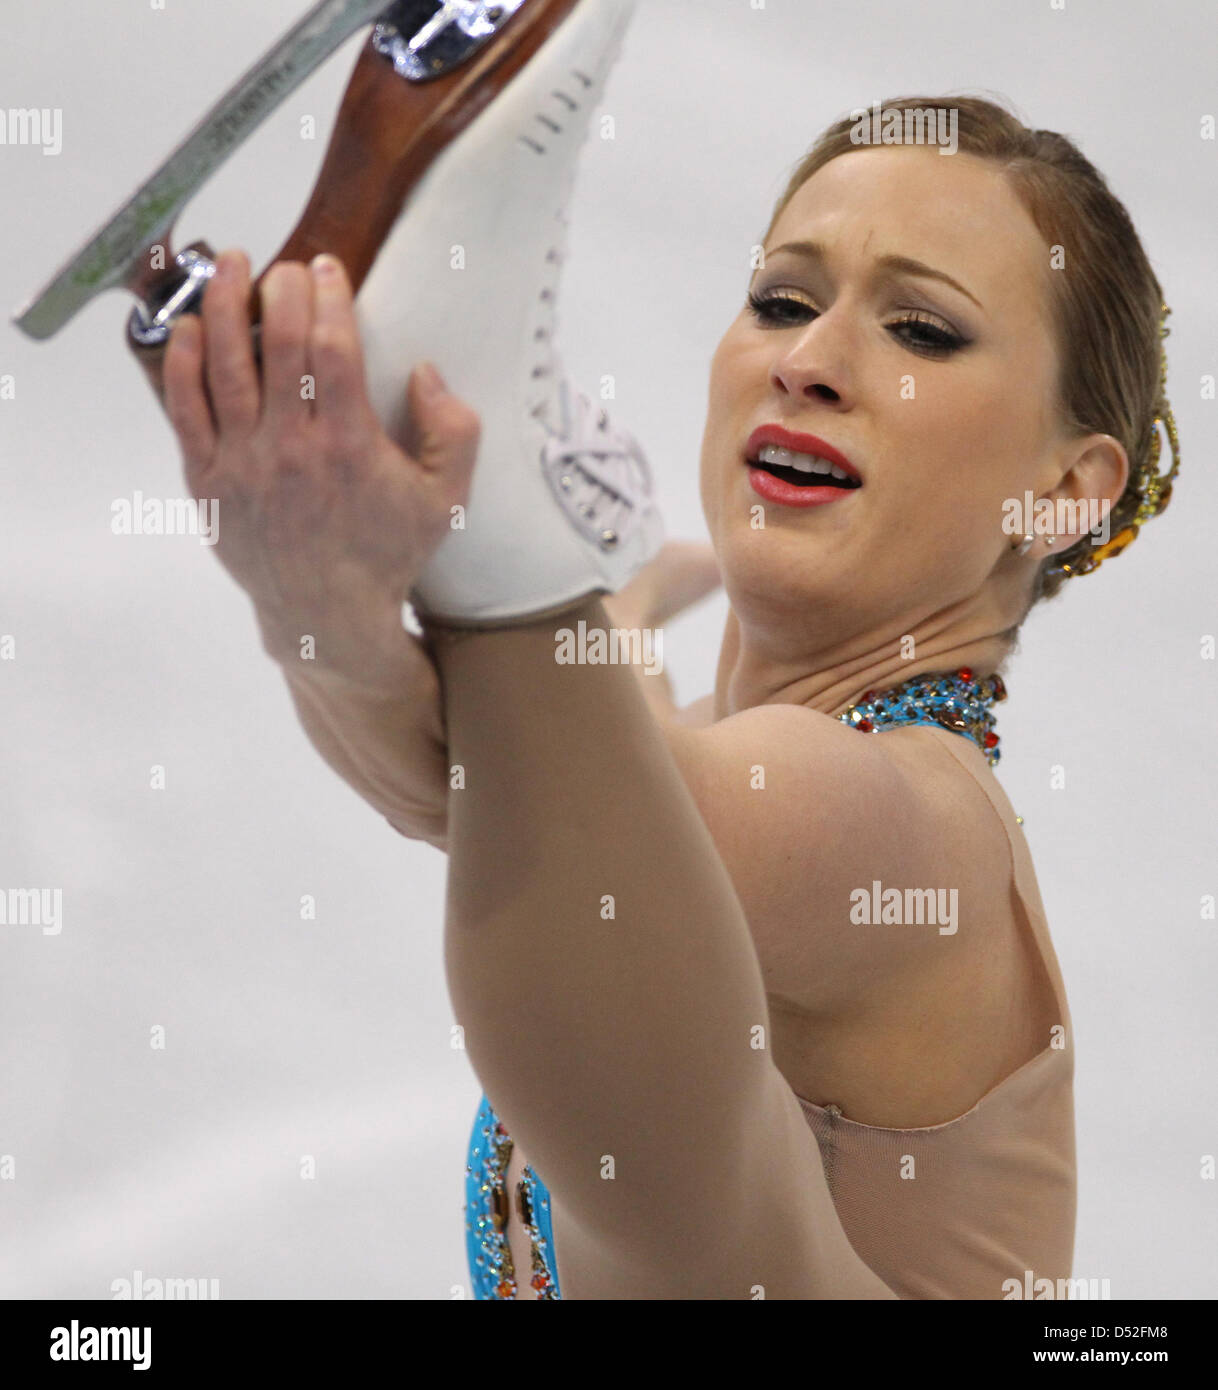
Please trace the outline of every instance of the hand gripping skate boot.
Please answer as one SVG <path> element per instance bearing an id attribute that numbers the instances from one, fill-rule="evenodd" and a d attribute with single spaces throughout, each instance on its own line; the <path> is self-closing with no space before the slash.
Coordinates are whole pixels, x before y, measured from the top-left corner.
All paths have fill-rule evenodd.
<path id="1" fill-rule="evenodd" d="M 326 155 L 307 206 L 273 262 L 333 253 L 346 265 L 369 340 L 369 383 L 383 420 L 391 427 L 401 415 L 409 370 L 430 357 L 483 418 L 482 445 L 464 528 L 445 540 L 417 587 L 418 612 L 490 626 L 622 585 L 658 548 L 663 538 L 641 449 L 566 379 L 553 344 L 555 298 L 576 156 L 630 16 L 631 0 L 318 0 L 309 11 L 228 90 L 154 173 L 14 318 L 19 329 L 36 340 L 50 339 L 99 293 L 123 287 L 137 298 L 127 326 L 127 343 L 159 397 L 164 347 L 180 314 L 198 313 L 216 255 L 204 240 L 174 254 L 172 231 L 193 196 L 274 110 L 351 34 L 374 25 L 346 88 Z M 249 305 L 256 349 L 260 312 L 260 275 Z"/>

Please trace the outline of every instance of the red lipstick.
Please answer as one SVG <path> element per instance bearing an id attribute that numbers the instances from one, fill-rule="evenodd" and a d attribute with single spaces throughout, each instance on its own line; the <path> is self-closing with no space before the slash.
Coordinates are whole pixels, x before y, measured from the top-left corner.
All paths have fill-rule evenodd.
<path id="1" fill-rule="evenodd" d="M 839 467 L 853 479 L 861 483 L 861 477 L 854 465 L 839 451 L 825 441 L 811 434 L 793 432 L 775 424 L 767 424 L 759 427 L 750 435 L 746 447 L 746 460 L 751 463 L 756 461 L 763 446 L 774 445 L 798 453 L 820 457 Z"/>
<path id="2" fill-rule="evenodd" d="M 766 424 L 754 430 L 746 444 L 745 461 L 749 468 L 749 481 L 754 491 L 768 501 L 787 506 L 810 507 L 841 500 L 857 490 L 862 481 L 857 469 L 840 451 L 814 435 L 790 431 L 775 424 Z M 840 468 L 855 483 L 853 487 L 804 485 L 788 482 L 768 472 L 757 463 L 761 450 L 769 444 L 798 453 L 819 457 Z"/>

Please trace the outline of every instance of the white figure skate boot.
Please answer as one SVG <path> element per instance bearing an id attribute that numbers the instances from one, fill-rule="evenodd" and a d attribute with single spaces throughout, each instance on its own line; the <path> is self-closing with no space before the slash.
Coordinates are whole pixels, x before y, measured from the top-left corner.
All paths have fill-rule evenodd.
<path id="1" fill-rule="evenodd" d="M 357 296 L 372 403 L 386 427 L 401 438 L 408 371 L 422 359 L 434 361 L 454 393 L 480 413 L 483 431 L 463 528 L 453 529 L 431 558 L 410 597 L 417 614 L 451 626 L 510 626 L 570 605 L 583 596 L 616 591 L 657 552 L 665 538 L 648 464 L 639 445 L 568 380 L 554 344 L 556 296 L 566 239 L 566 206 L 574 181 L 577 157 L 631 16 L 634 0 L 581 0 L 509 84 L 436 159 L 416 185 Z"/>

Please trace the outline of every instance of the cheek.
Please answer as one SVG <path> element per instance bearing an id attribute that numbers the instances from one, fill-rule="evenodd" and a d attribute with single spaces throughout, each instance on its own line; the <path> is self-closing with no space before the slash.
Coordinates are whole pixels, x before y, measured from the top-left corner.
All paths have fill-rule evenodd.
<path id="1" fill-rule="evenodd" d="M 739 348 L 734 332 L 729 332 L 719 343 L 711 360 L 709 376 L 709 411 L 717 415 L 722 415 L 729 406 L 734 394 L 738 394 L 741 383 L 739 377 Z"/>
<path id="2" fill-rule="evenodd" d="M 726 338 L 719 345 L 711 360 L 708 378 L 705 426 L 702 455 L 704 474 L 715 465 L 716 456 L 722 462 L 723 441 L 732 439 L 739 431 L 740 420 L 747 414 L 748 382 L 740 357 L 739 346 Z"/>
<path id="3" fill-rule="evenodd" d="M 1020 393 L 1007 384 L 997 385 L 992 390 L 979 392 L 960 413 L 960 437 L 968 446 L 967 462 L 976 480 L 975 492 L 995 505 L 1021 491 L 1035 464 L 1036 451 L 1034 411 L 1030 402 L 1022 401 Z"/>
<path id="4" fill-rule="evenodd" d="M 968 496 L 986 498 L 1009 489 L 1022 476 L 1021 461 L 1030 456 L 1029 411 L 1022 407 L 1010 384 L 955 376 L 918 391 L 917 408 L 906 415 L 902 432 L 923 465 L 918 471 L 931 483 L 957 491 L 963 483 Z"/>
<path id="5" fill-rule="evenodd" d="M 746 426 L 756 411 L 765 384 L 765 362 L 758 358 L 755 344 L 749 344 L 747 330 L 734 323 L 717 345 L 709 366 L 706 412 L 700 459 L 699 480 L 703 516 L 714 538 L 723 520 L 723 491 L 732 484 L 732 472 L 739 464 L 738 454 Z"/>
<path id="6" fill-rule="evenodd" d="M 1013 416 L 1010 390 L 994 390 L 994 383 L 967 380 L 953 373 L 930 380 L 922 379 L 914 401 L 900 401 L 886 414 L 891 426 L 899 499 L 893 496 L 904 533 L 935 549 L 957 554 L 972 550 L 974 541 L 986 549 L 1001 527 L 1003 499 L 1017 492 L 1019 462 L 1025 448 L 1019 432 L 1027 427 Z"/>

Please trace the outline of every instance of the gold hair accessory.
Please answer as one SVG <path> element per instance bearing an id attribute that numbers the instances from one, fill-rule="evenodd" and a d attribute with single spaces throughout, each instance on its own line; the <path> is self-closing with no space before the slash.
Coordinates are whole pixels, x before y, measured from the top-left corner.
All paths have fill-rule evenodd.
<path id="1" fill-rule="evenodd" d="M 1052 576 L 1073 577 L 1093 572 L 1107 559 L 1121 553 L 1136 537 L 1141 526 L 1152 517 L 1162 513 L 1170 501 L 1172 484 L 1181 466 L 1176 422 L 1166 395 L 1167 363 L 1165 349 L 1161 346 L 1159 406 L 1152 423 L 1149 457 L 1136 473 L 1134 490 L 1140 500 L 1135 514 L 1121 530 L 1106 543 L 1074 560 L 1061 560 L 1046 568 L 1046 574 Z M 1167 435 L 1171 451 L 1172 464 L 1167 473 L 1160 476 L 1159 469 L 1163 430 Z M 1164 340 L 1170 332 L 1166 322 L 1171 309 L 1163 303 L 1159 337 Z"/>

